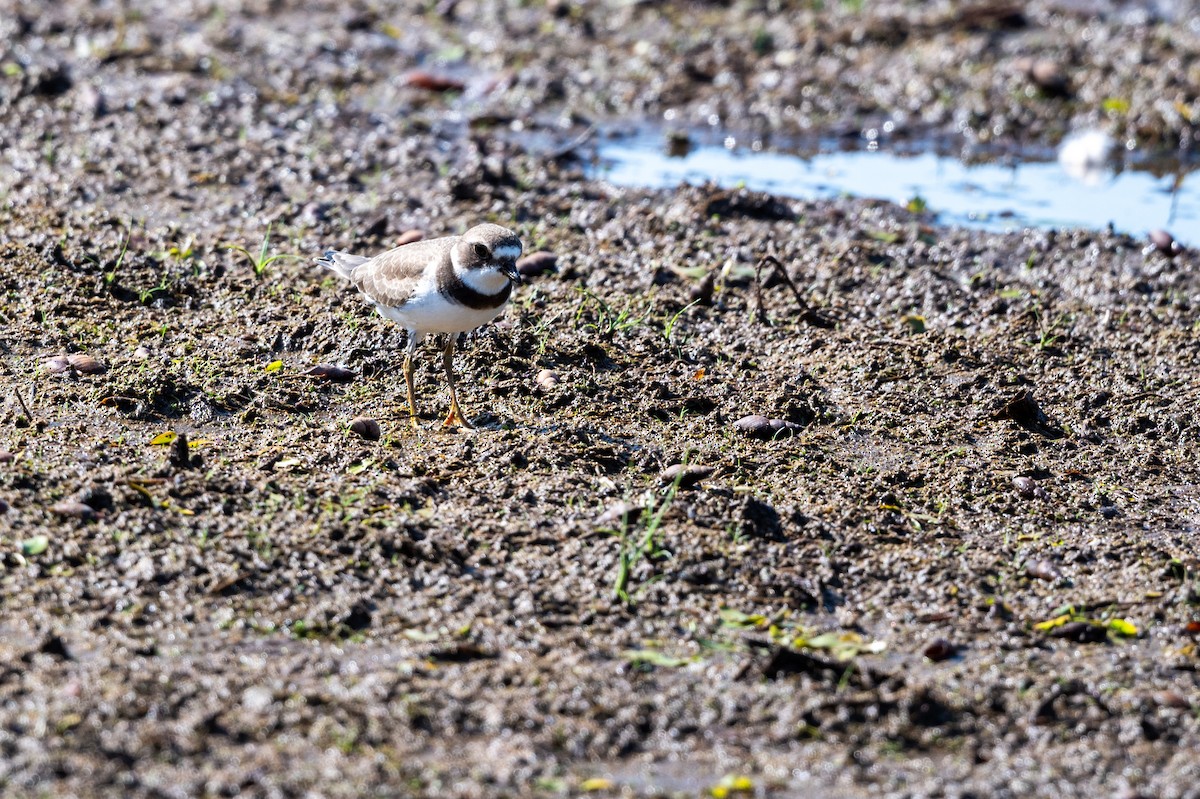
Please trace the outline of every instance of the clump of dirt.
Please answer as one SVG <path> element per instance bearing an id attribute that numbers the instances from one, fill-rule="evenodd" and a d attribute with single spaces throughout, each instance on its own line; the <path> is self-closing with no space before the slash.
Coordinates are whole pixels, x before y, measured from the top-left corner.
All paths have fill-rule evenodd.
<path id="1" fill-rule="evenodd" d="M 4 142 L 0 397 L 0 792 L 15 795 L 555 795 L 602 789 L 643 796 L 937 794 L 1185 795 L 1196 745 L 1197 525 L 1197 255 L 1157 250 L 1122 235 L 1074 230 L 997 234 L 930 226 L 927 217 L 869 199 L 810 203 L 706 187 L 631 192 L 590 180 L 563 142 L 600 115 L 665 115 L 794 132 L 856 130 L 878 115 L 982 136 L 1048 141 L 1083 120 L 1144 142 L 1188 143 L 1196 32 L 1117 3 L 1109 17 L 1082 17 L 1071 4 L 879 4 L 817 12 L 803 5 L 441 3 L 423 12 L 281 2 L 268 6 L 175 3 L 149 14 L 81 2 L 0 12 L 0 141 Z M 510 225 L 543 258 L 500 321 L 468 336 L 457 362 L 463 406 L 480 431 L 441 431 L 433 414 L 448 402 L 435 349 L 423 349 L 417 374 L 423 429 L 409 431 L 401 368 L 403 333 L 310 263 L 324 248 L 383 249 L 408 232 L 455 233 L 483 219 Z"/>

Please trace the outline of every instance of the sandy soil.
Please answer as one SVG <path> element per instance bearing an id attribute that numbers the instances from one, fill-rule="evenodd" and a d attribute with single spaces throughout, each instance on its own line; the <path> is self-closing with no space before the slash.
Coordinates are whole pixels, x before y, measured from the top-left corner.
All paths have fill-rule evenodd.
<path id="1" fill-rule="evenodd" d="M 1001 146 L 1050 145 L 1072 127 L 1098 123 L 1122 140 L 1187 152 L 1200 111 L 1200 37 L 1187 2 L 1161 18 L 1121 3 L 945 4 L 712 4 L 439 2 L 414 15 L 381 3 L 209 2 L 26 4 L 0 1 L 0 371 L 0 794 L 7 796 L 842 796 L 1195 796 L 1200 745 L 1197 420 L 1200 278 L 1194 251 L 1169 256 L 1123 235 L 1078 231 L 991 234 L 932 226 L 928 217 L 864 198 L 812 204 L 702 186 L 662 192 L 620 190 L 586 179 L 584 129 L 664 118 L 779 135 L 845 135 L 892 119 L 896 136 L 938 135 Z M 478 432 L 439 430 L 447 400 L 435 347 L 424 348 L 418 373 L 423 429 L 408 431 L 399 359 L 404 335 L 310 262 L 323 249 L 383 250 L 408 230 L 453 234 L 482 219 L 505 223 L 557 264 L 519 289 L 505 317 L 464 340 L 458 362 L 462 401 Z M 347 428 L 357 416 L 378 421 L 376 442 Z M 310 371 L 319 363 L 349 369 L 342 382 Z"/>

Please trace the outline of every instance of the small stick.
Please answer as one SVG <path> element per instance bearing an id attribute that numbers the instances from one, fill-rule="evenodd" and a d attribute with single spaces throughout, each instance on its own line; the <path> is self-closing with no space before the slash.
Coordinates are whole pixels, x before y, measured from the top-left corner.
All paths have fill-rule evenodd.
<path id="1" fill-rule="evenodd" d="M 27 420 L 32 424 L 34 420 L 34 417 L 27 406 L 19 388 L 14 388 L 14 393 L 24 413 Z"/>

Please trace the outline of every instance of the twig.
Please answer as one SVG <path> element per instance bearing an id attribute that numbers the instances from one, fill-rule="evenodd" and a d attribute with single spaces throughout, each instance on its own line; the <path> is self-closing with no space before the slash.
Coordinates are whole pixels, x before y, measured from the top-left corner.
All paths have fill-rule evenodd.
<path id="1" fill-rule="evenodd" d="M 34 420 L 33 416 L 20 392 L 19 388 L 14 388 L 14 393 L 27 419 L 32 423 Z"/>
<path id="2" fill-rule="evenodd" d="M 816 327 L 831 328 L 835 326 L 836 322 L 820 312 L 810 307 L 784 267 L 780 260 L 771 252 L 759 259 L 756 268 L 756 300 L 757 306 L 756 317 L 758 322 L 766 324 L 765 308 L 762 297 L 762 271 L 764 266 L 770 266 L 773 272 L 791 291 L 800 310 L 800 319 Z"/>

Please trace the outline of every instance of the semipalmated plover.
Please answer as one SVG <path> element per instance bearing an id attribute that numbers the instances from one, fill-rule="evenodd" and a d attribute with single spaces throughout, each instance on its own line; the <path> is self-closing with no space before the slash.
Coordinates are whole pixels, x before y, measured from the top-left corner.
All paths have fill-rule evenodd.
<path id="1" fill-rule="evenodd" d="M 411 425 L 417 427 L 412 359 L 420 342 L 430 333 L 449 333 L 442 358 L 449 388 L 451 405 L 444 426 L 457 422 L 468 429 L 472 427 L 460 410 L 456 397 L 452 359 L 458 334 L 481 326 L 496 317 L 508 301 L 513 283 L 522 282 L 515 265 L 523 250 L 515 232 L 496 224 L 480 224 L 459 235 L 406 244 L 370 258 L 331 250 L 317 261 L 351 282 L 373 303 L 381 315 L 406 327 L 409 335 L 403 369 L 407 388 Z"/>

